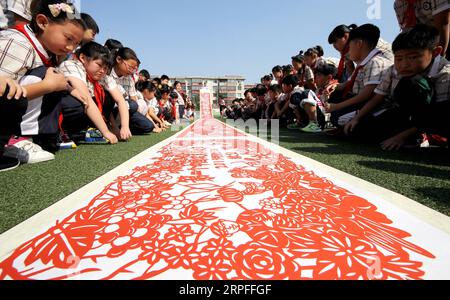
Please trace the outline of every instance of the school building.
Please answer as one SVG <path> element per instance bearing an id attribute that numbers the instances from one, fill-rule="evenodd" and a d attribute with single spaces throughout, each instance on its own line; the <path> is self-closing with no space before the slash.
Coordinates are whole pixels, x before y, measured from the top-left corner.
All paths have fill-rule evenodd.
<path id="1" fill-rule="evenodd" d="M 213 101 L 214 104 L 217 104 L 219 99 L 221 98 L 228 102 L 229 102 L 237 98 L 244 98 L 245 87 L 244 83 L 246 79 L 242 76 L 235 76 L 228 75 L 220 77 L 211 77 L 191 76 L 177 77 L 171 78 L 171 82 L 179 81 L 183 84 L 183 88 L 192 99 L 197 99 L 201 88 L 206 87 L 213 91 L 214 96 Z"/>

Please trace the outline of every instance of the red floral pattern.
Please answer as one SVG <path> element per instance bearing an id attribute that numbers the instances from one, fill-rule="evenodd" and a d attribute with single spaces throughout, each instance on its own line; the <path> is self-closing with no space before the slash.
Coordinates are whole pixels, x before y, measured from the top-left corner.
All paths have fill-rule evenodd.
<path id="1" fill-rule="evenodd" d="M 152 279 L 178 269 L 190 272 L 192 278 L 204 280 L 219 279 L 420 279 L 424 278 L 423 261 L 435 259 L 433 255 L 423 248 L 408 241 L 411 234 L 391 226 L 392 222 L 369 201 L 359 197 L 298 165 L 286 157 L 277 154 L 255 142 L 242 139 L 246 136 L 211 118 L 210 105 L 204 105 L 203 118 L 163 149 L 146 164 L 138 167 L 111 183 L 83 208 L 58 222 L 55 226 L 16 249 L 12 255 L 0 263 L 0 279 L 64 279 L 68 278 L 123 279 Z"/>

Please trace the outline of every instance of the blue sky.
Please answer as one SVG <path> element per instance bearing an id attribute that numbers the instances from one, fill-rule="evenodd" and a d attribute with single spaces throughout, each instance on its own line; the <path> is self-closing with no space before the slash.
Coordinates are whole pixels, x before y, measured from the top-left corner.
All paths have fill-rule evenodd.
<path id="1" fill-rule="evenodd" d="M 143 63 L 142 68 L 148 69 L 151 74 L 166 74 L 170 76 L 202 76 L 241 75 L 246 77 L 248 83 L 257 82 L 264 74 L 269 74 L 273 66 L 290 63 L 290 58 L 300 50 L 321 44 L 325 50 L 325 56 L 338 57 L 338 53 L 327 43 L 328 35 L 336 25 L 355 23 L 359 25 L 370 22 L 380 27 L 384 39 L 391 43 L 399 31 L 391 0 L 341 0 L 337 1 L 323 0 L 308 1 L 304 0 L 173 0 L 166 1 L 140 0 L 117 1 L 105 0 L 85 1 L 81 2 L 83 11 L 92 15 L 100 26 L 101 32 L 97 39 L 101 44 L 108 38 L 115 38 L 136 51 Z M 374 1 L 380 1 L 381 10 L 378 19 L 369 19 L 367 11 Z"/>

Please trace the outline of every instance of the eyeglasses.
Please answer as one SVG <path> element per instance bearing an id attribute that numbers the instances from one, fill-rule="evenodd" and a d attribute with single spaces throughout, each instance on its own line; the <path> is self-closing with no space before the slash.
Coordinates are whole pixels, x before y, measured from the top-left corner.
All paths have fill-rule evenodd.
<path id="1" fill-rule="evenodd" d="M 134 67 L 129 64 L 124 60 L 121 61 L 126 65 L 126 66 L 129 72 L 130 72 L 134 73 L 138 71 L 138 66 L 136 66 Z"/>

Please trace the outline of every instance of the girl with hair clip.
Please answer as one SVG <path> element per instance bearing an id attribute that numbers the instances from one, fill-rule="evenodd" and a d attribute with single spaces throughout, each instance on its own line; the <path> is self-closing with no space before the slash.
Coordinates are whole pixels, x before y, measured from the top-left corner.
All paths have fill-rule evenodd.
<path id="1" fill-rule="evenodd" d="M 330 45 L 332 44 L 335 49 L 341 54 L 341 58 L 339 64 L 337 73 L 336 78 L 340 83 L 346 82 L 352 75 L 355 69 L 355 63 L 349 59 L 349 37 L 351 32 L 359 26 L 352 24 L 348 26 L 346 25 L 340 25 L 333 29 L 328 38 L 328 41 Z M 377 49 L 381 50 L 382 56 L 389 60 L 389 61 L 393 62 L 394 58 L 392 50 L 392 45 L 380 38 L 377 45 Z"/>
<path id="2" fill-rule="evenodd" d="M 292 58 L 292 60 L 293 66 L 297 73 L 298 83 L 299 81 L 299 86 L 308 89 L 315 90 L 316 87 L 314 81 L 314 73 L 312 69 L 306 64 L 305 59 L 304 52 L 300 50 L 300 53 Z"/>
<path id="3" fill-rule="evenodd" d="M 9 104 L 7 108 L 3 108 L 4 101 L 0 99 L 0 111 L 5 111 L 6 117 L 0 119 L 0 127 L 8 127 L 14 124 L 5 125 L 14 121 L 16 128 L 23 119 L 17 116 L 26 116 L 31 119 L 26 128 L 22 128 L 14 132 L 2 133 L 2 135 L 15 134 L 20 134 L 24 136 L 35 136 L 54 132 L 46 132 L 47 128 L 55 129 L 51 126 L 46 126 L 42 120 L 50 123 L 54 122 L 46 101 L 46 96 L 56 92 L 70 92 L 77 97 L 76 92 L 71 89 L 65 76 L 54 71 L 57 56 L 67 55 L 73 51 L 82 40 L 87 25 L 80 19 L 74 6 L 66 0 L 34 0 L 32 7 L 32 19 L 30 24 L 18 24 L 14 28 L 6 30 L 0 32 L 0 54 L 3 58 L 0 62 L 0 75 L 20 80 L 21 85 L 26 88 L 28 101 L 24 98 Z M 55 159 L 53 155 L 47 152 L 27 139 L 18 139 L 9 144 L 16 150 L 18 156 L 25 151 L 29 153 L 29 158 L 21 162 L 38 162 Z M 94 106 L 84 99 L 79 99 L 86 105 L 89 117 L 96 122 L 101 121 L 101 116 Z M 59 101 L 52 101 L 53 112 L 58 110 Z M 9 138 L 4 136 L 0 140 L 1 148 Z M 27 76 L 23 76 L 28 73 L 34 73 Z"/>

